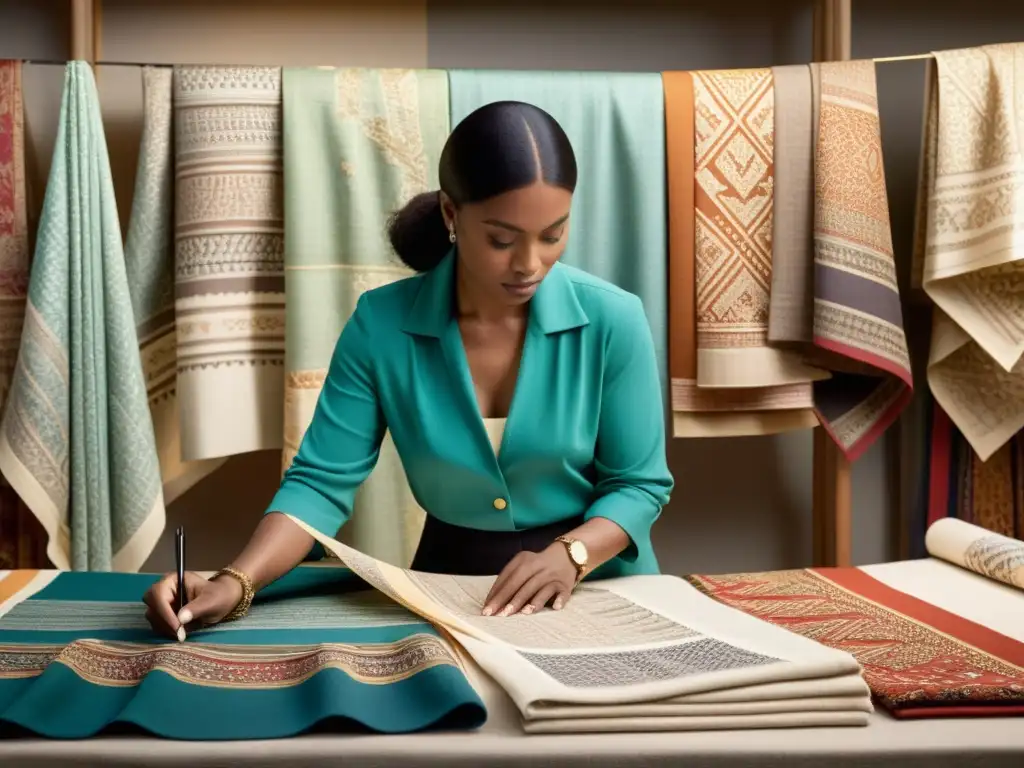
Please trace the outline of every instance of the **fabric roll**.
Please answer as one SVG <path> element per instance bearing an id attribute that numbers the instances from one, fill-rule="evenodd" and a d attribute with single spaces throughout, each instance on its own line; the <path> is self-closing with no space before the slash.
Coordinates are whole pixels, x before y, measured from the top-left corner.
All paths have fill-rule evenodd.
<path id="1" fill-rule="evenodd" d="M 311 420 L 338 336 L 363 292 L 413 274 L 396 257 L 386 237 L 387 218 L 415 195 L 438 188 L 437 170 L 440 154 L 449 131 L 447 75 L 441 71 L 306 68 L 284 70 L 284 123 L 286 202 L 287 335 L 284 464 L 289 467 Z M 424 513 L 412 496 L 397 452 L 388 432 L 373 471 L 358 493 L 353 516 L 342 529 L 342 538 L 356 548 L 394 565 L 410 564 L 424 524 Z"/>
<path id="2" fill-rule="evenodd" d="M 177 335 L 175 327 L 174 214 L 174 156 L 172 92 L 173 70 L 162 67 L 146 67 L 142 69 L 143 91 L 143 126 L 131 213 L 125 241 L 125 261 L 142 365 L 159 458 L 165 503 L 169 504 L 224 462 L 220 459 L 192 462 L 182 462 L 180 413 L 177 392 Z"/>
<path id="3" fill-rule="evenodd" d="M 1024 85 L 1024 44 L 1006 44 L 937 52 L 926 77 L 926 116 L 922 155 L 914 261 L 914 277 L 936 305 L 928 378 L 933 394 L 981 458 L 988 459 L 1024 427 L 1024 306 L 1020 299 L 1024 271 L 1024 117 L 1017 94 Z"/>
<path id="4" fill-rule="evenodd" d="M 189 462 L 282 447 L 284 379 L 285 307 L 283 263 L 283 206 L 280 69 L 267 67 L 182 67 L 174 69 L 176 207 L 175 212 L 176 266 L 175 301 L 177 344 L 177 395 L 181 424 L 181 460 Z"/>
<path id="5" fill-rule="evenodd" d="M 666 328 L 667 318 L 665 279 L 667 263 L 665 180 L 665 113 L 661 76 L 654 73 L 541 72 L 452 70 L 449 74 L 451 97 L 451 125 L 456 125 L 474 110 L 492 101 L 515 100 L 530 103 L 548 112 L 558 121 L 572 143 L 578 166 L 578 183 L 573 202 L 570 237 L 562 260 L 640 296 L 650 323 L 663 380 L 667 384 Z"/>
<path id="6" fill-rule="evenodd" d="M 24 140 L 24 115 L 22 95 L 21 63 L 16 61 L 0 61 L 0 415 L 6 403 L 17 359 L 24 317 L 29 277 L 29 231 L 27 221 Z M 0 568 L 39 567 L 46 565 L 46 535 L 38 522 L 4 478 L 0 474 Z"/>
<path id="7" fill-rule="evenodd" d="M 366 587 L 343 567 L 300 566 L 259 593 L 247 618 L 192 632 L 187 643 L 165 642 L 150 629 L 137 601 L 157 577 L 145 574 L 64 573 L 22 570 L 0 573 L 0 723 L 46 738 L 83 739 L 130 727 L 156 737 L 194 741 L 259 740 L 296 736 L 313 728 L 350 731 L 352 727 L 381 733 L 406 733 L 436 728 L 472 729 L 486 721 L 486 711 L 448 642 L 430 625 Z"/>
<path id="8" fill-rule="evenodd" d="M 874 64 L 870 60 L 811 64 L 815 130 L 814 281 L 813 335 L 817 362 L 832 371 L 831 379 L 815 382 L 814 403 L 823 427 L 850 461 L 854 461 L 894 422 L 912 396 L 912 376 L 895 268 L 884 173 Z"/>
<path id="9" fill-rule="evenodd" d="M 150 554 L 165 525 L 159 467 L 128 286 L 110 166 L 94 78 L 88 63 L 71 61 L 66 68 L 58 132 L 38 233 L 19 355 L 0 432 L 0 470 L 48 532 L 48 558 L 60 569 L 136 571 Z"/>
<path id="10" fill-rule="evenodd" d="M 687 72 L 666 72 L 662 74 L 665 93 L 669 240 L 669 359 L 674 437 L 681 438 L 769 434 L 817 426 L 817 419 L 812 410 L 811 386 L 807 383 L 769 388 L 745 389 L 703 388 L 698 386 L 696 278 L 694 108 L 693 74 Z"/>
<path id="11" fill-rule="evenodd" d="M 691 584 L 722 603 L 831 647 L 847 649 L 858 659 L 875 700 L 898 719 L 1024 715 L 1024 627 L 1020 623 L 1022 594 L 940 560 L 928 560 L 885 565 L 905 568 L 905 589 L 875 578 L 873 567 L 825 568 L 709 576 L 699 575 L 686 577 Z M 942 607 L 928 592 L 928 584 L 941 584 L 944 591 L 973 603 L 978 614 L 1004 617 L 997 631 L 961 612 Z M 929 578 L 912 578 L 923 573 Z"/>
<path id="12" fill-rule="evenodd" d="M 828 376 L 826 372 L 806 366 L 798 354 L 768 345 L 769 296 L 772 278 L 774 183 L 774 95 L 771 69 L 751 69 L 693 72 L 695 112 L 695 200 L 696 220 L 698 387 L 740 388 L 803 385 Z"/>

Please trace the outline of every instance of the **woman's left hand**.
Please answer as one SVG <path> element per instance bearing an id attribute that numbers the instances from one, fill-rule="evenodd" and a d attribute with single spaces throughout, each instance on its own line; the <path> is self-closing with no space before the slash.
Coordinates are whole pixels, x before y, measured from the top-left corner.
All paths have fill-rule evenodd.
<path id="1" fill-rule="evenodd" d="M 528 615 L 542 608 L 553 599 L 553 608 L 558 611 L 566 604 L 576 584 L 577 572 L 563 545 L 556 542 L 540 553 L 522 551 L 512 559 L 496 579 L 484 603 L 483 616 L 509 616 L 521 611 Z"/>

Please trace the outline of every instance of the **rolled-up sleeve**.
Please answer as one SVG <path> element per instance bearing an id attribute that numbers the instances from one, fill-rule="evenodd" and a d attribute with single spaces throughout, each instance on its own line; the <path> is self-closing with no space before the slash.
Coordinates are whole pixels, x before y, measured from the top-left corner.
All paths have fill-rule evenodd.
<path id="1" fill-rule="evenodd" d="M 333 536 L 351 515 L 356 491 L 376 465 L 386 425 L 379 401 L 373 370 L 368 328 L 371 310 L 364 294 L 344 328 L 336 345 L 314 413 L 294 460 L 284 476 L 281 485 L 266 512 L 283 512 L 296 517 L 325 535 Z"/>
<path id="2" fill-rule="evenodd" d="M 651 528 L 668 500 L 674 484 L 666 459 L 665 419 L 659 371 L 651 332 L 640 299 L 630 295 L 608 325 L 602 392 L 595 459 L 597 497 L 585 514 L 585 518 L 604 517 L 618 524 L 630 538 L 630 546 L 619 556 L 630 563 L 638 557 L 638 546 L 649 547 Z"/>

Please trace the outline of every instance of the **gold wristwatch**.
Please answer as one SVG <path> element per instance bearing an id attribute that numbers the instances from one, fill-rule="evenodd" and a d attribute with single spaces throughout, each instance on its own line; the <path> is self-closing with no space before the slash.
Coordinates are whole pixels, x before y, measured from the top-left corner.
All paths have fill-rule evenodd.
<path id="1" fill-rule="evenodd" d="M 586 545 L 582 541 L 564 535 L 558 536 L 555 540 L 564 544 L 569 558 L 576 569 L 577 575 L 575 584 L 579 584 L 587 570 L 589 555 Z"/>
<path id="2" fill-rule="evenodd" d="M 232 567 L 225 567 L 219 571 L 212 579 L 216 579 L 225 576 L 235 579 L 242 586 L 242 597 L 238 603 L 221 621 L 226 622 L 235 620 L 244 617 L 248 612 L 255 594 L 255 590 L 252 580 L 245 574 L 239 570 Z"/>

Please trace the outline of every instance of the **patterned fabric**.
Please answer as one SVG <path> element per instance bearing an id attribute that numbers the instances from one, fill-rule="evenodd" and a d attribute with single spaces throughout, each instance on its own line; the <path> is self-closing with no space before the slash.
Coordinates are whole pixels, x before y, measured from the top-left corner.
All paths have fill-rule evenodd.
<path id="1" fill-rule="evenodd" d="M 813 334 L 815 347 L 827 355 L 819 361 L 833 372 L 831 379 L 815 383 L 815 406 L 823 426 L 851 462 L 860 456 L 897 418 L 911 397 L 912 377 L 894 261 L 883 164 L 874 63 L 870 61 L 812 64 L 816 122 Z"/>
<path id="2" fill-rule="evenodd" d="M 766 397 L 778 407 L 802 407 L 811 394 L 810 382 L 826 374 L 804 366 L 799 357 L 790 352 L 769 347 L 767 335 L 772 264 L 774 95 L 771 69 L 731 70 L 694 73 L 697 333 L 698 356 L 697 379 L 698 387 L 788 387 L 785 395 L 772 393 Z"/>
<path id="3" fill-rule="evenodd" d="M 390 733 L 417 731 L 433 727 L 475 728 L 485 721 L 486 711 L 449 646 L 432 627 L 363 584 L 342 567 L 301 566 L 261 592 L 246 619 L 193 632 L 185 643 L 165 643 L 149 628 L 139 599 L 156 577 L 143 574 L 59 573 L 48 571 L 0 572 L 0 721 L 49 738 L 85 738 L 127 724 L 164 738 L 196 740 L 261 739 L 291 737 L 322 723 Z"/>
<path id="4" fill-rule="evenodd" d="M 18 353 L 24 317 L 29 275 L 29 245 L 26 204 L 24 141 L 24 124 L 20 62 L 0 61 L 0 414 L 7 401 Z M 15 492 L 0 474 L 0 568 L 41 567 L 46 564 L 46 533 Z"/>
<path id="5" fill-rule="evenodd" d="M 923 287 L 936 306 L 928 379 L 934 395 L 982 459 L 987 459 L 1024 427 L 1024 302 L 1020 301 L 1024 278 L 1024 142 L 1024 109 L 1018 95 L 1024 83 L 1024 43 L 937 52 L 929 70 L 925 130 L 915 249 L 915 281 Z"/>
<path id="6" fill-rule="evenodd" d="M 174 73 L 176 211 L 176 269 L 177 393 L 181 418 L 181 460 L 196 461 L 264 449 L 281 449 L 285 307 L 283 267 L 283 208 L 280 69 L 261 67 L 176 67 Z"/>
<path id="7" fill-rule="evenodd" d="M 164 527 L 164 509 L 157 458 L 126 275 L 119 223 L 95 81 L 87 63 L 73 62 L 67 64 L 57 137 L 38 233 L 20 352 L 0 433 L 0 470 L 48 532 L 48 558 L 60 569 L 136 571 L 149 555 Z"/>
<path id="8" fill-rule="evenodd" d="M 759 388 L 715 388 L 698 386 L 695 206 L 695 112 L 693 75 L 688 72 L 664 72 L 663 79 L 665 97 L 669 224 L 669 359 L 674 437 L 715 437 L 750 434 L 766 434 L 816 426 L 818 420 L 811 410 L 811 387 L 805 384 Z"/>
<path id="9" fill-rule="evenodd" d="M 181 461 L 181 436 L 176 388 L 177 374 L 177 335 L 175 329 L 174 235 L 174 173 L 172 83 L 172 69 L 147 67 L 142 70 L 144 102 L 143 127 L 131 215 L 125 242 L 125 261 L 144 374 L 159 456 L 165 503 L 170 504 L 186 490 L 219 466 L 222 461 L 186 462 Z"/>
<path id="10" fill-rule="evenodd" d="M 898 718 L 1024 714 L 1024 644 L 889 587 L 857 568 L 825 568 L 716 576 L 689 576 L 686 580 L 720 602 L 828 646 L 853 653 L 862 666 L 864 676 L 878 702 Z"/>
<path id="11" fill-rule="evenodd" d="M 538 72 L 452 70 L 449 74 L 452 126 L 484 104 L 502 100 L 517 100 L 536 105 L 555 117 L 570 139 L 579 167 L 579 184 L 573 198 L 571 233 L 563 259 L 564 263 L 578 267 L 641 297 L 651 329 L 663 381 L 667 384 L 666 336 L 667 318 L 665 279 L 667 264 L 665 177 L 664 94 L 659 73 Z"/>
<path id="12" fill-rule="evenodd" d="M 286 202 L 287 333 L 284 466 L 289 467 L 311 420 L 339 334 L 363 292 L 410 275 L 391 250 L 386 235 L 387 218 L 417 194 L 438 188 L 437 169 L 441 150 L 449 132 L 447 78 L 440 70 L 285 69 L 284 123 Z M 353 516 L 342 529 L 342 538 L 357 549 L 390 563 L 406 566 L 411 562 L 424 522 L 424 514 L 414 500 L 389 431 L 374 470 L 359 491 Z"/>

